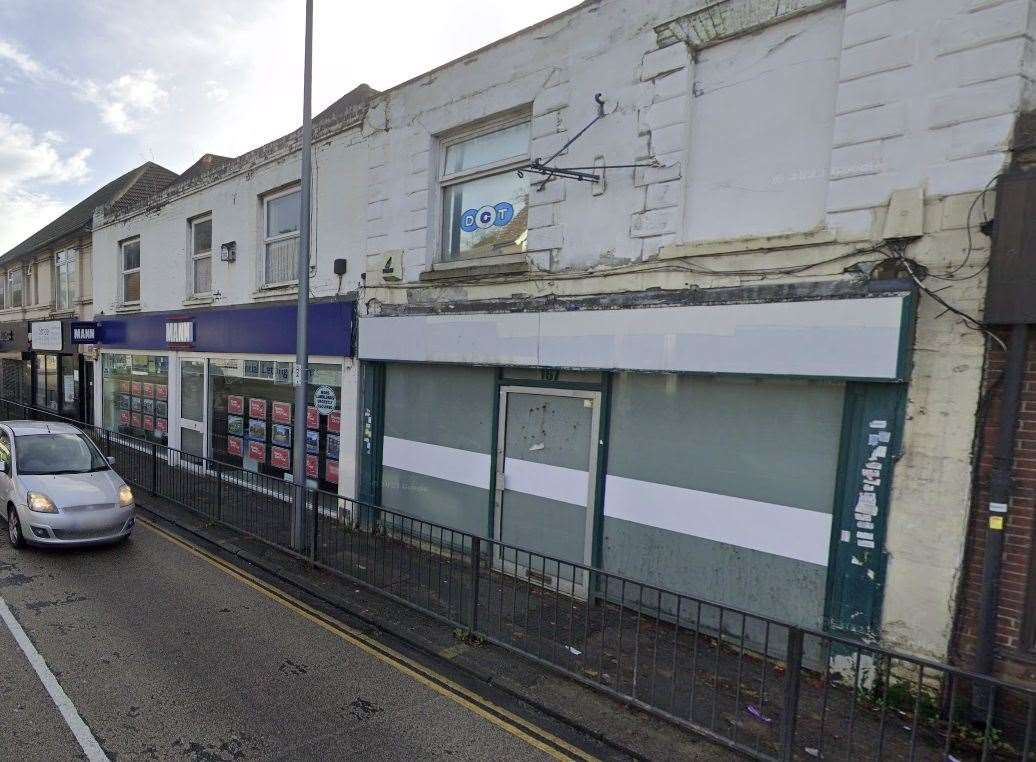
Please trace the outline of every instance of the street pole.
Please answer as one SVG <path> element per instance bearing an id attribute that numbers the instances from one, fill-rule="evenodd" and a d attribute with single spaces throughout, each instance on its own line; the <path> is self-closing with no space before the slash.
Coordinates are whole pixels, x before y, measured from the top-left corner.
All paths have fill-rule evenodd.
<path id="1" fill-rule="evenodd" d="M 294 390 L 293 449 L 293 473 L 296 486 L 291 537 L 293 549 L 300 553 L 304 550 L 304 535 L 303 521 L 306 504 L 306 456 L 305 445 L 308 367 L 308 344 L 307 327 L 308 319 L 311 185 L 311 147 L 312 139 L 311 106 L 313 0 L 306 0 L 302 142 L 301 151 L 299 246 L 297 266 L 298 295 L 297 302 L 296 359 L 293 375 Z"/>

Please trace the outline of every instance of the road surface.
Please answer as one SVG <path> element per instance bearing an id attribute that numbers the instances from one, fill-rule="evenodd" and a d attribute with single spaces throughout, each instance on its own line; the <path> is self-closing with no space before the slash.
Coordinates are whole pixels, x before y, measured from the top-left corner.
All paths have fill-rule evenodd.
<path id="1" fill-rule="evenodd" d="M 134 538 L 125 546 L 73 551 L 15 551 L 3 542 L 0 552 L 0 760 L 127 759 L 231 760 L 236 759 L 515 759 L 585 758 L 579 738 L 573 747 L 533 722 L 521 719 L 375 641 L 291 599 L 220 560 L 200 553 L 158 527 L 139 522 Z"/>

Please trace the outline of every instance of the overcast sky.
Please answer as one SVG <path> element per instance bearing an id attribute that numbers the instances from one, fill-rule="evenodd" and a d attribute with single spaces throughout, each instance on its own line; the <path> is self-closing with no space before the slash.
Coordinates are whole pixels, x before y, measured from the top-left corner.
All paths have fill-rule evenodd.
<path id="1" fill-rule="evenodd" d="M 108 181 L 149 159 L 180 173 L 205 152 L 235 156 L 294 129 L 300 123 L 304 0 L 0 0 L 0 254 Z M 577 0 L 485 0 L 481 2 L 396 0 L 362 3 L 345 0 L 315 0 L 314 71 L 314 114 L 363 81 L 382 90 L 574 5 Z"/>

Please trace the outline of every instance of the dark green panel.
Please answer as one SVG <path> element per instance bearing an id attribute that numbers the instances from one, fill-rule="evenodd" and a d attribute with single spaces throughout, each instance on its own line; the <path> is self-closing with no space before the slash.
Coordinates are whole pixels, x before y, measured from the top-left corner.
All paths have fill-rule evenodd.
<path id="1" fill-rule="evenodd" d="M 489 368 L 425 364 L 391 363 L 386 366 L 384 430 L 386 436 L 488 454 L 492 448 L 492 399 L 495 383 L 494 370 Z"/>
<path id="2" fill-rule="evenodd" d="M 607 571 L 695 597 L 747 610 L 754 613 L 813 628 L 820 626 L 823 619 L 826 567 L 780 556 L 610 517 L 604 517 L 603 568 Z M 684 611 L 689 617 L 694 611 Z"/>
<path id="3" fill-rule="evenodd" d="M 382 505 L 387 509 L 404 513 L 438 525 L 474 534 L 483 534 L 486 524 L 486 490 L 459 483 L 385 466 L 382 472 Z"/>
<path id="4" fill-rule="evenodd" d="M 864 637 L 879 635 L 887 559 L 886 538 L 893 466 L 900 452 L 902 423 L 906 391 L 905 385 L 872 383 L 849 383 L 847 387 L 839 472 L 833 528 L 826 612 L 827 626 L 832 630 Z"/>
<path id="5" fill-rule="evenodd" d="M 359 484 L 358 497 L 361 502 L 376 505 L 381 501 L 380 481 L 383 428 L 385 367 L 383 363 L 362 362 L 360 370 L 360 385 L 361 407 L 359 465 Z"/>
<path id="6" fill-rule="evenodd" d="M 844 385 L 840 382 L 802 381 L 622 372 L 615 375 L 610 406 L 611 424 L 608 474 L 827 513 L 833 504 L 843 403 Z"/>

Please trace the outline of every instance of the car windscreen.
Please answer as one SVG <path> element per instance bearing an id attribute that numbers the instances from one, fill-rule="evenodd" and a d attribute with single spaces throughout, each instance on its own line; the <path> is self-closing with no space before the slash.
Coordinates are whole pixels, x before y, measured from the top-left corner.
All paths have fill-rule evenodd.
<path id="1" fill-rule="evenodd" d="M 75 433 L 41 433 L 43 434 L 20 435 L 15 436 L 15 449 L 17 469 L 18 473 L 24 475 L 46 475 L 86 473 L 96 471 L 107 470 L 109 466 L 106 460 L 92 443 L 84 435 Z"/>

